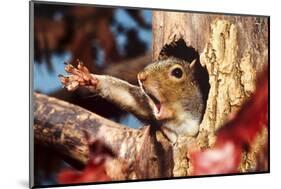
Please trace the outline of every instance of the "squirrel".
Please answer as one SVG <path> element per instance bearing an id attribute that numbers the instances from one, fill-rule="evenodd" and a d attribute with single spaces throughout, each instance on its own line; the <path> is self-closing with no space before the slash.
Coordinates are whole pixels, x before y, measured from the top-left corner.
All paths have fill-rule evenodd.
<path id="1" fill-rule="evenodd" d="M 145 67 L 143 71 L 139 72 L 137 76 L 139 86 L 133 85 L 127 82 L 111 76 L 91 74 L 79 59 L 77 68 L 70 64 L 66 64 L 65 69 L 69 76 L 59 75 L 60 81 L 68 91 L 73 91 L 80 87 L 84 87 L 88 89 L 92 92 L 110 101 L 119 106 L 123 109 L 133 114 L 142 121 L 151 125 L 156 125 L 170 141 L 174 143 L 177 139 L 179 135 L 192 136 L 196 136 L 199 131 L 199 125 L 202 119 L 204 111 L 204 106 L 202 94 L 199 88 L 197 80 L 194 77 L 194 68 L 196 63 L 196 59 L 190 63 L 187 61 L 172 57 L 164 60 L 154 62 Z"/>

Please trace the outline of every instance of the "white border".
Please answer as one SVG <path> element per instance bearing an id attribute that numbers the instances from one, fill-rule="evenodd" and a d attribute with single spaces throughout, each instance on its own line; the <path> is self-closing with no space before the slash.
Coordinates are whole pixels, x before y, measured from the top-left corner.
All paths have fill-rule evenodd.
<path id="1" fill-rule="evenodd" d="M 28 188 L 28 117 L 29 104 L 28 83 L 29 64 L 28 61 L 29 54 L 28 47 L 29 35 L 28 24 L 28 0 L 11 0 L 1 2 L 0 21 L 0 42 L 1 46 L 0 53 L 1 66 L 0 77 L 0 102 L 1 112 L 0 116 L 1 120 L 0 125 L 1 153 L 0 158 L 0 182 L 1 188 Z M 136 188 L 142 188 L 147 187 L 156 189 L 165 187 L 188 188 L 229 188 L 264 188 L 276 185 L 280 185 L 280 163 L 281 159 L 280 152 L 280 143 L 281 126 L 279 117 L 281 105 L 280 102 L 280 68 L 281 63 L 280 59 L 281 27 L 280 20 L 281 16 L 280 6 L 276 0 L 257 0 L 253 1 L 239 0 L 226 1 L 218 0 L 155 0 L 151 1 L 147 0 L 94 0 L 66 0 L 70 2 L 87 3 L 141 7 L 176 9 L 202 11 L 255 14 L 271 16 L 271 91 L 271 127 L 271 174 L 259 175 L 237 176 L 202 178 L 176 180 L 144 182 L 99 185 L 67 188 L 122 188 L 127 187 Z"/>

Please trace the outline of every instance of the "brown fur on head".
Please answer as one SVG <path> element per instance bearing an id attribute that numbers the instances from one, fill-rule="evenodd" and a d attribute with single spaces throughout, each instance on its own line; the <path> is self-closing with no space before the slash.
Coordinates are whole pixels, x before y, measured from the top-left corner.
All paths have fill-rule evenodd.
<path id="1" fill-rule="evenodd" d="M 146 67 L 143 71 L 138 74 L 138 79 L 141 87 L 149 99 L 149 103 L 153 110 L 156 120 L 168 120 L 175 121 L 175 125 L 180 119 L 184 118 L 184 112 L 189 112 L 190 116 L 200 117 L 203 107 L 202 96 L 199 89 L 198 85 L 194 77 L 194 64 L 196 63 L 196 59 L 191 63 L 185 61 L 180 59 L 172 58 L 168 58 L 168 59 L 156 62 Z"/>

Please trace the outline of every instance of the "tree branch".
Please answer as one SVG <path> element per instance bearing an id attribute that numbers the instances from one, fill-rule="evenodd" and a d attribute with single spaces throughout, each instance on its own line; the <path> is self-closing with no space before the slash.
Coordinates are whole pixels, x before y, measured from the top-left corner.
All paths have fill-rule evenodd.
<path id="1" fill-rule="evenodd" d="M 34 133 L 35 143 L 50 147 L 58 152 L 84 166 L 88 160 L 89 150 L 89 141 L 99 140 L 106 144 L 117 155 L 117 159 L 121 159 L 126 160 L 128 169 L 123 178 L 155 178 L 171 176 L 172 172 L 172 164 L 165 161 L 172 161 L 171 149 L 167 141 L 162 138 L 159 143 L 156 139 L 156 134 L 154 129 L 149 126 L 144 127 L 141 129 L 133 129 L 106 119 L 75 105 L 50 97 L 38 93 L 34 93 Z M 149 167 L 149 169 L 143 169 L 143 167 Z M 91 137 L 89 140 L 87 136 Z"/>

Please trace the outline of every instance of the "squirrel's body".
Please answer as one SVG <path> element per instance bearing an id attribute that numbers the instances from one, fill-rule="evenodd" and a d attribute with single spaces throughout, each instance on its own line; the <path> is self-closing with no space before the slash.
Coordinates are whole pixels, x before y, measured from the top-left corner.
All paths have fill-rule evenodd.
<path id="1" fill-rule="evenodd" d="M 110 76 L 90 74 L 86 68 L 80 63 L 78 65 L 78 69 L 77 69 L 70 65 L 66 65 L 66 71 L 72 74 L 70 77 L 65 77 L 61 76 L 61 82 L 65 85 L 68 90 L 74 90 L 79 86 L 85 86 L 91 91 L 107 99 L 120 106 L 124 109 L 130 112 L 143 121 L 147 123 L 156 123 L 159 127 L 170 140 L 174 141 L 178 135 L 182 135 L 193 136 L 197 134 L 199 129 L 199 125 L 203 115 L 204 107 L 202 95 L 197 82 L 194 77 L 194 67 L 195 61 L 189 63 L 179 59 L 173 58 L 168 58 L 168 59 L 152 63 L 141 72 L 138 75 L 139 86 L 132 85 L 127 82 Z"/>

